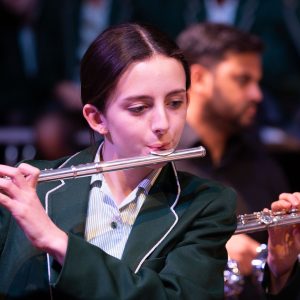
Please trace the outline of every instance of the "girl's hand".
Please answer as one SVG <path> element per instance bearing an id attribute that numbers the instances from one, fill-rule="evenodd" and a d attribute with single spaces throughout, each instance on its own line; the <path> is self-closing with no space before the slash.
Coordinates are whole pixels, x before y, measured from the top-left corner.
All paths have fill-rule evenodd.
<path id="1" fill-rule="evenodd" d="M 8 210 L 9 210 L 32 244 L 32 245 L 41 250 L 47 252 L 55 258 L 59 263 L 63 263 L 67 247 L 68 238 L 66 234 L 55 225 L 46 213 L 36 193 L 36 187 L 40 171 L 36 168 L 24 163 L 16 168 L 4 165 L 0 165 L 0 204 Z"/>

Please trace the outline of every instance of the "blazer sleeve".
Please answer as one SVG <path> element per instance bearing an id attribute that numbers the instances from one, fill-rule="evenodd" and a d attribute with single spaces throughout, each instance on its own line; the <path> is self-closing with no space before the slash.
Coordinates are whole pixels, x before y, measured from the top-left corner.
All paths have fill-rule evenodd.
<path id="1" fill-rule="evenodd" d="M 64 263 L 57 280 L 53 287 L 57 292 L 64 294 L 65 298 L 78 299 L 183 299 L 196 299 L 200 300 L 217 299 L 223 299 L 224 287 L 223 271 L 227 261 L 227 254 L 225 245 L 236 227 L 235 206 L 235 194 L 231 189 L 225 188 L 214 197 L 206 196 L 211 198 L 198 212 L 183 233 L 174 241 L 169 243 L 167 254 L 161 257 L 150 257 L 136 274 L 122 261 L 110 256 L 100 249 L 90 244 L 79 237 L 69 234 L 68 248 Z M 189 210 L 194 212 L 201 198 L 196 198 Z M 185 219 L 185 213 L 181 218 Z"/>

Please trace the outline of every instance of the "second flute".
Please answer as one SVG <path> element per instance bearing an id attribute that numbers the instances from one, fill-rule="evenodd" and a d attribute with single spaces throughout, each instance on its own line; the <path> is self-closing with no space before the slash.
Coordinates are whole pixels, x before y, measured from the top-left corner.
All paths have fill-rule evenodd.
<path id="1" fill-rule="evenodd" d="M 238 223 L 237 224 L 237 228 L 234 234 L 247 233 L 251 233 L 266 230 L 269 228 L 273 227 L 289 225 L 300 223 L 300 211 L 296 209 L 293 209 L 287 212 L 284 211 L 280 212 L 273 212 L 269 210 L 267 211 L 256 212 L 251 214 L 247 214 L 239 215 L 237 218 Z"/>

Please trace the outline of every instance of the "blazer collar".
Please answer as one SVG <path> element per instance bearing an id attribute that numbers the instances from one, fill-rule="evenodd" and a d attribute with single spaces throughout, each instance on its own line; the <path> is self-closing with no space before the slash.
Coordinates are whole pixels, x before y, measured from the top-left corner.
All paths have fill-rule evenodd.
<path id="1" fill-rule="evenodd" d="M 90 176 L 66 180 L 61 180 L 44 184 L 47 191 L 45 195 L 45 205 L 52 220 L 62 229 L 66 231 L 70 231 L 78 235 L 83 237 L 85 228 L 85 222 L 87 211 L 90 186 Z M 98 143 L 70 157 L 61 167 L 69 167 L 92 162 L 94 158 L 99 145 Z M 86 201 L 82 201 L 82 199 L 86 199 Z"/>

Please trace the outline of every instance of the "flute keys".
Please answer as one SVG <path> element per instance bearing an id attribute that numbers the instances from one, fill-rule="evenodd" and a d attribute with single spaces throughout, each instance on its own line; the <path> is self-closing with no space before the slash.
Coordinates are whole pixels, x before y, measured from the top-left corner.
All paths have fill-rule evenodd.
<path id="1" fill-rule="evenodd" d="M 274 221 L 274 217 L 268 213 L 262 213 L 262 215 L 260 217 L 260 222 L 266 225 L 269 225 L 273 223 Z"/>

